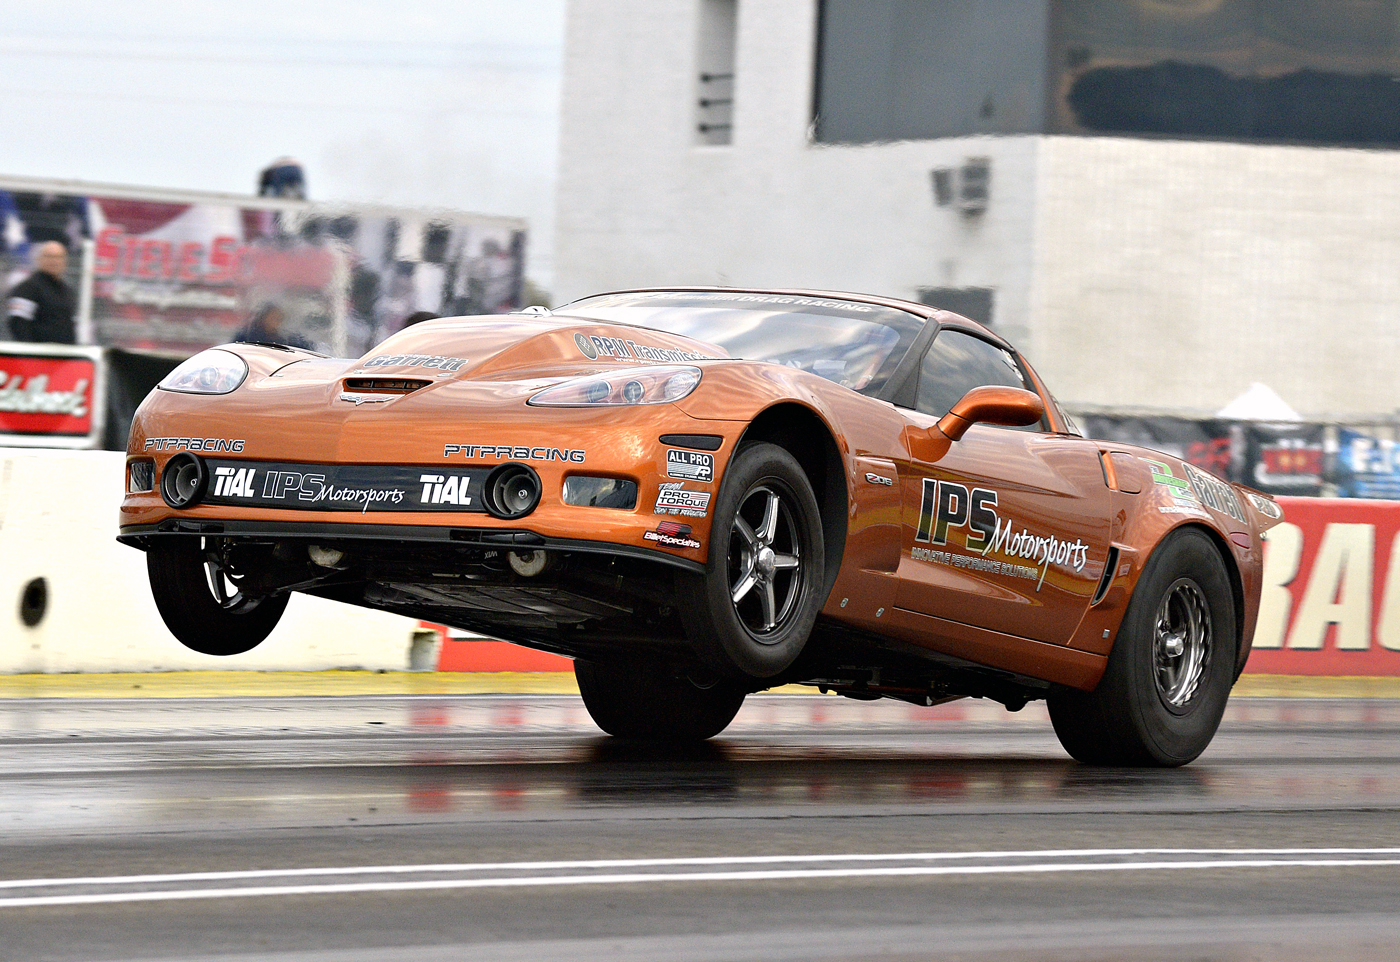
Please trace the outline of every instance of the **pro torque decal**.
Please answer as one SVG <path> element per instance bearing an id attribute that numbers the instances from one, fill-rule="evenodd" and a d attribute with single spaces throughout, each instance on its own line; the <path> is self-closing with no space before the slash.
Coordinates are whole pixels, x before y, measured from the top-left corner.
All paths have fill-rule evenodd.
<path id="1" fill-rule="evenodd" d="M 681 482 L 661 482 L 653 512 L 658 515 L 677 515 L 689 517 L 703 517 L 707 514 L 711 493 L 685 489 Z"/>
<path id="2" fill-rule="evenodd" d="M 935 545 L 949 545 L 953 530 L 963 530 L 962 543 L 972 554 L 914 546 L 910 555 L 915 560 L 985 571 L 1006 576 L 1036 580 L 1038 592 L 1052 564 L 1079 573 L 1086 567 L 1088 546 L 1080 540 L 1068 542 L 1053 535 L 1037 536 L 1023 526 L 1019 531 L 1010 519 L 1001 519 L 997 513 L 998 495 L 995 490 L 969 487 L 958 483 L 924 478 L 920 516 L 915 540 Z M 994 554 L 1013 560 L 1005 561 L 987 557 Z"/>

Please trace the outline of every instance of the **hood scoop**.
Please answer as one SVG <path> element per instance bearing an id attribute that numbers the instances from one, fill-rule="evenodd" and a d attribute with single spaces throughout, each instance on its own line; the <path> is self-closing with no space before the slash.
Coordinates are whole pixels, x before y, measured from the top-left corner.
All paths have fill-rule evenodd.
<path id="1" fill-rule="evenodd" d="M 434 383 L 432 379 L 393 377 L 346 377 L 344 381 L 344 388 L 348 391 L 366 392 L 386 394 L 408 394 Z"/>

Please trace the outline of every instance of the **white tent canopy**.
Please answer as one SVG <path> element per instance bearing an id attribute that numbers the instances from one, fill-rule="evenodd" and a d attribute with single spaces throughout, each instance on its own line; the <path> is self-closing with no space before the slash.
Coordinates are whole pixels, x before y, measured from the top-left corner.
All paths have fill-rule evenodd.
<path id="1" fill-rule="evenodd" d="M 1217 413 L 1218 417 L 1225 419 L 1247 421 L 1297 422 L 1302 420 L 1301 416 L 1274 391 L 1265 384 L 1253 382 L 1246 391 L 1234 399 Z"/>

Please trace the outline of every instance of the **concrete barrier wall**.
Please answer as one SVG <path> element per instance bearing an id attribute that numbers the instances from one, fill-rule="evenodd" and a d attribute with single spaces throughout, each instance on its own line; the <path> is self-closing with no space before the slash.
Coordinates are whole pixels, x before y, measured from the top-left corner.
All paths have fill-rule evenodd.
<path id="1" fill-rule="evenodd" d="M 219 659 L 185 650 L 167 631 L 150 597 L 143 552 L 116 543 L 118 511 L 124 484 L 124 456 L 116 452 L 71 452 L 0 449 L 0 673 L 144 671 L 225 668 L 258 670 L 351 668 L 395 670 L 409 668 L 409 651 L 415 620 L 295 594 L 280 624 L 265 643 L 246 654 Z M 25 585 L 40 576 L 47 581 L 48 605 L 43 619 L 34 627 L 25 627 L 18 614 Z"/>

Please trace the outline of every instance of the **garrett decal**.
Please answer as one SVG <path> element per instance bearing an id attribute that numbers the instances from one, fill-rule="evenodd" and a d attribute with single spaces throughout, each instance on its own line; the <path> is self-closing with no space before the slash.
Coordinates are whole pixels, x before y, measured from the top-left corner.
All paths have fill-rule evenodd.
<path id="1" fill-rule="evenodd" d="M 222 452 L 239 453 L 244 451 L 245 439 L 209 438 L 148 438 L 144 443 L 143 450 L 177 450 L 204 451 L 214 453 Z"/>
<path id="2" fill-rule="evenodd" d="M 667 476 L 696 482 L 709 483 L 713 481 L 714 459 L 712 454 L 686 450 L 667 449 Z"/>
<path id="3" fill-rule="evenodd" d="M 581 463 L 585 462 L 586 452 L 582 449 L 564 449 L 549 447 L 533 447 L 500 445 L 445 444 L 443 457 L 448 458 L 460 452 L 466 460 L 494 459 L 499 460 L 516 460 L 555 461 Z"/>
<path id="4" fill-rule="evenodd" d="M 675 522 L 660 522 L 655 529 L 644 532 L 643 539 L 649 541 L 653 541 L 663 546 L 696 549 L 702 547 L 698 541 L 690 537 L 692 529 L 689 525 Z"/>
<path id="5" fill-rule="evenodd" d="M 361 366 L 366 368 L 384 366 L 407 367 L 418 367 L 453 372 L 459 370 L 469 359 L 429 355 L 381 355 L 369 359 Z"/>
<path id="6" fill-rule="evenodd" d="M 910 552 L 913 559 L 991 572 L 1008 576 L 1037 580 L 1036 591 L 1040 590 L 1051 564 L 1079 573 L 1086 567 L 1088 546 L 1080 540 L 1068 542 L 1051 535 L 1038 536 L 1024 528 L 1018 531 L 1010 519 L 1000 519 L 997 513 L 998 495 L 994 490 L 968 487 L 957 483 L 925 478 L 923 482 L 923 493 L 916 541 L 939 545 L 949 544 L 949 529 L 967 529 L 962 542 L 974 555 L 916 547 Z M 1031 565 L 1000 561 L 986 556 L 994 553 L 1010 559 L 1030 561 Z"/>
<path id="7" fill-rule="evenodd" d="M 654 510 L 656 515 L 676 515 L 690 517 L 704 517 L 707 513 L 711 493 L 685 489 L 681 482 L 661 482 Z"/>
<path id="8" fill-rule="evenodd" d="M 1201 502 L 1211 509 L 1227 515 L 1237 521 L 1245 523 L 1244 513 L 1231 486 L 1187 462 L 1185 466 L 1192 485 Z"/>

